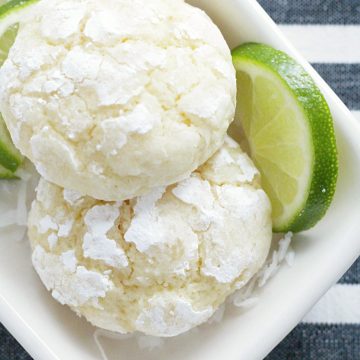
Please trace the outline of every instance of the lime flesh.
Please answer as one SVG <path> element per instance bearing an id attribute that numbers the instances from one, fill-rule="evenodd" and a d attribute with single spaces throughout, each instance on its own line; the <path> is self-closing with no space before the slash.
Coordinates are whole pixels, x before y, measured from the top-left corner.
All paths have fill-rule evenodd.
<path id="1" fill-rule="evenodd" d="M 18 177 L 11 171 L 0 165 L 0 179 L 18 179 Z"/>
<path id="2" fill-rule="evenodd" d="M 29 5 L 38 1 L 40 0 L 0 0 L 0 19 L 2 18 L 6 18 L 12 13 L 19 13 L 19 11 L 23 9 Z"/>
<path id="3" fill-rule="evenodd" d="M 15 147 L 12 142 L 10 135 L 7 129 L 1 114 L 0 115 L 0 164 L 9 170 L 14 172 L 19 166 L 22 162 L 23 158 L 19 151 Z"/>
<path id="4" fill-rule="evenodd" d="M 2 35 L 0 38 L 0 68 L 8 57 L 9 50 L 15 41 L 18 30 L 19 24 L 17 23 L 7 28 L 7 29 Z"/>
<path id="5" fill-rule="evenodd" d="M 276 232 L 292 231 L 297 232 L 311 228 L 324 216 L 332 200 L 335 191 L 338 171 L 337 150 L 332 118 L 329 108 L 324 98 L 312 79 L 300 65 L 287 55 L 266 45 L 251 43 L 240 46 L 233 51 L 233 61 L 237 71 L 238 97 L 237 113 L 233 131 L 238 131 L 240 125 L 248 143 L 250 154 L 261 173 L 263 186 L 271 200 L 273 208 L 273 225 Z"/>

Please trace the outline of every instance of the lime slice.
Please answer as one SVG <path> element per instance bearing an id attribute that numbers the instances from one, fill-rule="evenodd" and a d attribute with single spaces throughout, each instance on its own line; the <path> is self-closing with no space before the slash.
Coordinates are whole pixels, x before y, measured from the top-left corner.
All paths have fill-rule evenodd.
<path id="1" fill-rule="evenodd" d="M 33 3 L 40 1 L 38 0 L 0 0 L 0 19 L 3 18 L 8 17 L 10 13 L 15 13 L 19 14 L 19 10 L 20 11 L 24 9 L 29 5 Z M 20 17 L 17 18 L 20 19 Z"/>
<path id="2" fill-rule="evenodd" d="M 1 1 L 0 10 L 0 36 L 2 37 L 7 31 L 11 27 L 19 23 L 24 20 L 24 16 L 28 11 L 28 7 L 34 3 L 38 2 L 40 0 L 8 0 L 6 1 Z M 9 40 L 8 47 L 1 45 L 1 48 L 5 55 L 6 60 L 7 53 L 12 44 L 14 40 L 16 35 L 17 30 L 13 36 L 8 37 Z"/>
<path id="3" fill-rule="evenodd" d="M 15 41 L 19 26 L 19 22 L 23 19 L 24 13 L 29 5 L 35 2 L 35 0 L 11 0 L 0 6 L 0 65 L 1 67 L 7 58 L 10 49 L 14 42 Z M 12 178 L 11 172 L 15 172 L 18 167 L 22 162 L 23 159 L 20 153 L 13 144 L 3 119 L 0 114 L 0 178 Z"/>
<path id="4" fill-rule="evenodd" d="M 18 177 L 11 171 L 0 165 L 0 179 L 18 179 Z"/>
<path id="5" fill-rule="evenodd" d="M 6 59 L 7 59 L 9 50 L 13 44 L 15 40 L 18 30 L 19 25 L 20 24 L 16 23 L 11 26 L 9 26 L 0 38 L 0 67 L 2 66 Z"/>
<path id="6" fill-rule="evenodd" d="M 237 71 L 238 93 L 238 102 L 236 118 L 233 132 L 239 131 L 239 123 L 247 141 L 251 156 L 261 172 L 263 186 L 272 201 L 274 232 L 292 231 L 297 232 L 311 228 L 324 216 L 332 200 L 335 191 L 338 171 L 337 149 L 332 117 L 326 101 L 310 76 L 297 62 L 284 53 L 262 44 L 248 43 L 233 50 L 233 61 Z"/>
<path id="7" fill-rule="evenodd" d="M 22 162 L 23 158 L 19 151 L 15 147 L 12 142 L 10 135 L 7 129 L 1 114 L 0 115 L 0 164 L 9 170 L 15 172 L 16 170 Z"/>

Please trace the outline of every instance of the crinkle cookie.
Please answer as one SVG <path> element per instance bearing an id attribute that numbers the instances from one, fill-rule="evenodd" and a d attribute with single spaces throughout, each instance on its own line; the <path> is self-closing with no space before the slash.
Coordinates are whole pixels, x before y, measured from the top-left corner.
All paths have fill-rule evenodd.
<path id="1" fill-rule="evenodd" d="M 166 186 L 184 179 L 205 162 L 221 147 L 228 127 L 235 115 L 236 78 L 229 49 L 220 31 L 204 12 L 179 0 L 44 0 L 33 6 L 28 18 L 24 20 L 7 60 L 0 70 L 0 109 L 16 146 L 36 165 L 38 171 L 45 179 L 58 185 L 101 200 L 112 201 L 126 200 L 146 193 L 157 186 Z"/>
<path id="2" fill-rule="evenodd" d="M 229 295 L 246 284 L 249 280 L 262 266 L 268 254 L 272 236 L 271 207 L 268 198 L 259 185 L 259 175 L 251 160 L 229 138 L 223 148 L 202 167 L 185 180 L 168 187 L 159 187 L 147 195 L 123 202 L 102 202 L 53 185 L 44 180 L 40 182 L 29 218 L 29 236 L 33 251 L 32 260 L 35 268 L 44 284 L 56 300 L 69 306 L 96 326 L 112 331 L 126 333 L 137 331 L 156 336 L 176 336 L 208 320 Z"/>

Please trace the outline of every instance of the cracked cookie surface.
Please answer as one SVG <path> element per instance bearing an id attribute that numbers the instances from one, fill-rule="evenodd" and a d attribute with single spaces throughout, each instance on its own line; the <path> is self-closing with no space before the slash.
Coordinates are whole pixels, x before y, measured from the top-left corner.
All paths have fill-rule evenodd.
<path id="1" fill-rule="evenodd" d="M 138 331 L 157 336 L 176 336 L 206 321 L 231 293 L 245 285 L 262 266 L 267 256 L 272 236 L 271 211 L 269 200 L 261 188 L 259 174 L 251 161 L 235 142 L 226 137 L 225 145 L 206 163 L 188 178 L 172 186 L 157 188 L 145 196 L 122 202 L 104 202 L 69 191 L 41 179 L 37 192 L 37 198 L 33 204 L 29 220 L 29 236 L 33 250 L 33 265 L 47 288 L 58 301 L 69 306 L 96 326 L 123 333 Z"/>
<path id="2" fill-rule="evenodd" d="M 15 144 L 36 166 L 38 171 L 45 179 L 65 188 L 74 190 L 101 200 L 125 200 L 147 193 L 153 188 L 172 184 L 187 177 L 214 154 L 222 145 L 228 126 L 232 122 L 235 110 L 236 80 L 229 49 L 219 30 L 205 13 L 181 0 L 75 0 L 46 0 L 34 5 L 28 17 L 29 21 L 24 20 L 7 60 L 0 71 L 0 108 Z"/>

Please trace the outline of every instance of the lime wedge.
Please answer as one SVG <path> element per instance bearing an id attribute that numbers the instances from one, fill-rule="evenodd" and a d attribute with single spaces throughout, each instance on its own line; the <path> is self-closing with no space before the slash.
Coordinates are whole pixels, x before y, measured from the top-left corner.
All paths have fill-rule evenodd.
<path id="1" fill-rule="evenodd" d="M 7 17 L 12 13 L 19 13 L 19 11 L 25 8 L 29 5 L 38 1 L 40 0 L 1 0 L 0 3 L 0 19 L 3 18 Z"/>
<path id="2" fill-rule="evenodd" d="M 0 165 L 0 179 L 18 179 L 18 177 L 11 171 Z"/>
<path id="3" fill-rule="evenodd" d="M 246 138 L 251 156 L 261 172 L 263 186 L 272 201 L 274 232 L 292 231 L 297 232 L 311 228 L 324 216 L 332 200 L 336 186 L 338 171 L 337 149 L 332 117 L 326 101 L 312 79 L 302 67 L 286 54 L 263 44 L 247 43 L 233 50 L 233 61 L 237 71 L 238 101 L 236 119 L 232 132 L 238 132 L 240 126 Z"/>
<path id="4" fill-rule="evenodd" d="M 9 51 L 15 40 L 18 30 L 20 21 L 23 17 L 25 11 L 27 11 L 27 6 L 37 1 L 35 0 L 11 0 L 4 3 L 0 8 L 0 65 L 1 67 L 7 58 Z M 0 178 L 12 178 L 15 176 L 10 173 L 15 172 L 18 167 L 23 162 L 23 157 L 13 144 L 1 114 L 0 115 Z"/>
<path id="5" fill-rule="evenodd" d="M 0 68 L 8 57 L 9 50 L 13 44 L 15 40 L 18 30 L 19 25 L 20 24 L 16 23 L 7 28 L 0 38 Z"/>
<path id="6" fill-rule="evenodd" d="M 15 147 L 12 142 L 10 135 L 7 129 L 1 114 L 0 115 L 0 164 L 9 170 L 15 172 L 16 170 L 22 162 L 23 158 L 19 151 Z"/>

